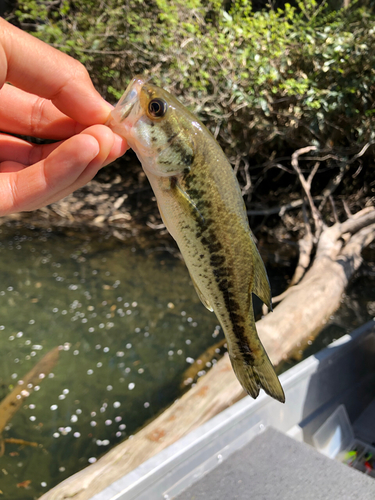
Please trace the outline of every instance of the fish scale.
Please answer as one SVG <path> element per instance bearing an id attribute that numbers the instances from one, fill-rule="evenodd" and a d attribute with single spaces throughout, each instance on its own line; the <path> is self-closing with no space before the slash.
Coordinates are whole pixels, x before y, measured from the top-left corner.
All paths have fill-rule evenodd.
<path id="1" fill-rule="evenodd" d="M 243 388 L 254 398 L 258 396 L 260 388 L 279 401 L 285 402 L 284 393 L 273 367 L 257 335 L 252 304 L 252 293 L 256 293 L 271 309 L 271 293 L 264 265 L 253 240 L 238 182 L 229 163 L 220 147 L 207 129 L 172 95 L 140 78 L 135 77 L 112 113 L 108 125 L 117 133 L 125 138 L 140 160 L 153 189 L 163 221 L 179 247 L 201 301 L 209 310 L 214 312 L 223 328 L 233 369 Z"/>

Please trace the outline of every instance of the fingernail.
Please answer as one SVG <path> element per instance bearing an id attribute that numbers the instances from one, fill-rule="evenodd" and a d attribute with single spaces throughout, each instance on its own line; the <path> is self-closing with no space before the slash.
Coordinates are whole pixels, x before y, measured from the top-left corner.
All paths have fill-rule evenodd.
<path id="1" fill-rule="evenodd" d="M 92 136 L 88 135 L 86 136 L 90 139 L 86 139 L 87 143 L 86 150 L 87 154 L 92 158 L 88 161 L 90 162 L 94 161 L 96 159 L 100 152 L 100 146 L 96 138 Z"/>

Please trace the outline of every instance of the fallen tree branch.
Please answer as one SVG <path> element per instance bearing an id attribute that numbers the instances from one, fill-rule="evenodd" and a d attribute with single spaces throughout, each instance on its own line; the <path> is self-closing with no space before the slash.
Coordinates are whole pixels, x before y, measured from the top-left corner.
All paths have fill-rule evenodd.
<path id="1" fill-rule="evenodd" d="M 14 438 L 3 438 L 2 434 L 7 424 L 21 407 L 25 400 L 34 389 L 35 385 L 38 385 L 52 369 L 58 361 L 59 353 L 59 348 L 57 347 L 50 351 L 22 378 L 14 388 L 0 403 L 0 458 L 5 453 L 5 443 L 19 444 L 33 446 L 38 446 L 38 444 Z"/>
<path id="2" fill-rule="evenodd" d="M 59 355 L 59 348 L 57 347 L 50 351 L 22 378 L 14 388 L 0 403 L 0 436 L 3 431 L 7 423 L 12 419 L 14 415 L 19 409 L 32 391 L 35 385 L 38 385 L 44 376 L 50 372 L 57 362 Z M 43 377 L 41 378 L 42 373 Z"/>
<path id="3" fill-rule="evenodd" d="M 291 280 L 288 288 L 283 292 L 277 296 L 272 297 L 272 304 L 275 305 L 285 299 L 290 292 L 295 289 L 295 288 L 304 275 L 310 264 L 312 249 L 313 251 L 313 235 L 311 231 L 311 227 L 307 216 L 305 206 L 303 210 L 306 230 L 304 237 L 298 241 L 299 253 L 299 259 L 293 276 Z M 264 316 L 269 313 L 268 307 L 263 303 L 262 310 Z"/>
<path id="4" fill-rule="evenodd" d="M 349 233 L 353 234 L 357 232 L 361 229 L 375 222 L 375 211 L 373 207 L 367 207 L 359 212 L 343 223 L 341 225 L 341 230 L 342 234 Z"/>

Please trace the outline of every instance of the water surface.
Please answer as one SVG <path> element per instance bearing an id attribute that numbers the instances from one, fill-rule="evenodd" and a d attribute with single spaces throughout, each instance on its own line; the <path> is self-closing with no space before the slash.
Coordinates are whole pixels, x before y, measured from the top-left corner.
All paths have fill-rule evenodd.
<path id="1" fill-rule="evenodd" d="M 0 488 L 7 499 L 32 499 L 94 460 L 112 446 L 135 432 L 139 427 L 178 397 L 184 372 L 191 362 L 212 343 L 217 321 L 200 303 L 182 261 L 161 249 L 141 249 L 132 241 L 125 243 L 96 234 L 49 232 L 1 226 L 0 234 L 0 400 L 4 398 L 44 355 L 56 346 L 60 346 L 59 360 L 51 372 L 43 378 L 6 427 L 2 437 L 20 439 L 38 443 L 38 448 L 6 444 L 5 453 L 0 459 Z"/>
<path id="2" fill-rule="evenodd" d="M 2 436 L 37 443 L 36 447 L 5 443 L 5 454 L 0 459 L 0 489 L 7 500 L 33 500 L 67 477 L 93 462 L 117 443 L 127 438 L 182 394 L 181 386 L 185 372 L 197 357 L 222 337 L 216 318 L 202 306 L 196 294 L 183 261 L 151 235 L 147 246 L 131 239 L 125 243 L 98 233 L 44 230 L 4 225 L 0 229 L 0 402 L 47 353 L 59 345 L 59 359 L 49 373 L 43 375 L 35 388 L 22 386 L 29 395 L 4 429 Z M 310 354 L 369 319 L 375 314 L 374 277 L 369 276 L 353 282 L 339 312 L 332 317 L 330 323 L 305 354 Z M 294 268 L 294 262 L 285 250 L 268 249 L 265 256 L 274 296 L 282 292 Z"/>

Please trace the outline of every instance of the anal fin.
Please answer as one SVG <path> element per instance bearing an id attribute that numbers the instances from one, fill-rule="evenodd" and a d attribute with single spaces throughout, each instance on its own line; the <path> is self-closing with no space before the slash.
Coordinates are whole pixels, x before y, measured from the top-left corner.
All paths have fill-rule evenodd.
<path id="1" fill-rule="evenodd" d="M 257 295 L 267 306 L 272 311 L 272 298 L 270 286 L 265 267 L 263 261 L 255 244 L 251 235 L 250 237 L 250 244 L 252 248 L 251 251 L 253 258 L 254 273 L 252 287 L 250 291 Z"/>

